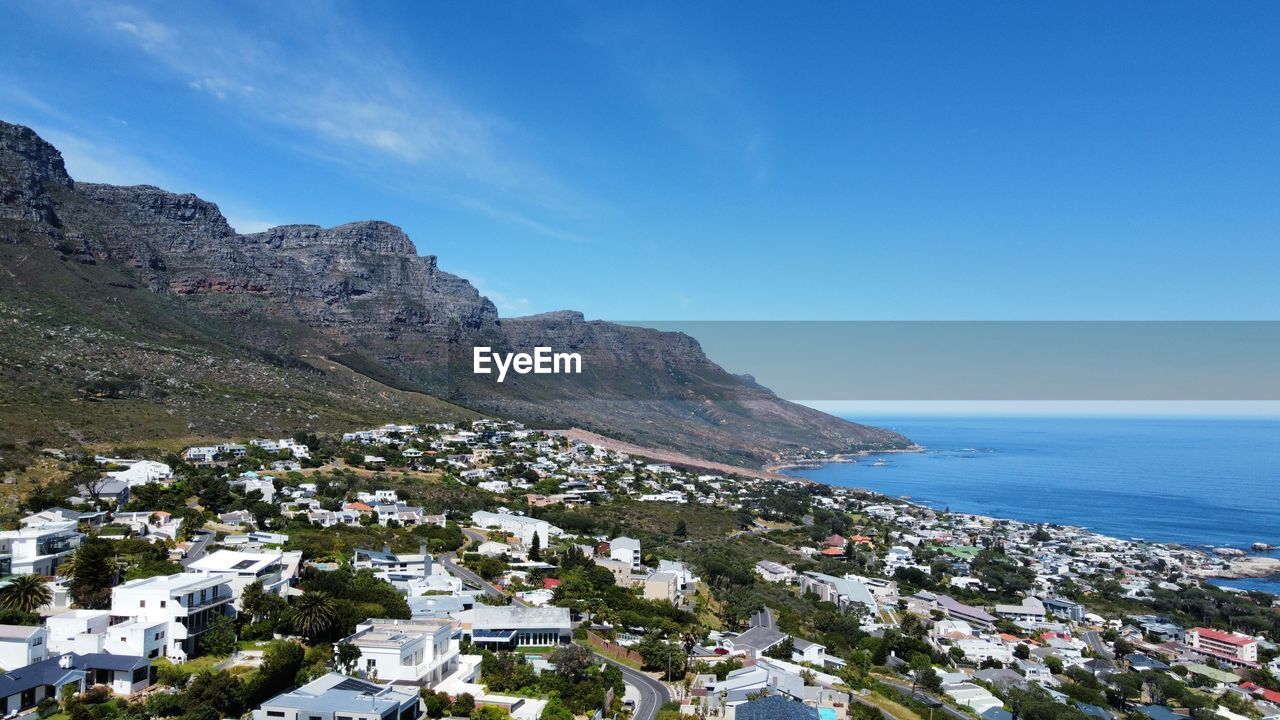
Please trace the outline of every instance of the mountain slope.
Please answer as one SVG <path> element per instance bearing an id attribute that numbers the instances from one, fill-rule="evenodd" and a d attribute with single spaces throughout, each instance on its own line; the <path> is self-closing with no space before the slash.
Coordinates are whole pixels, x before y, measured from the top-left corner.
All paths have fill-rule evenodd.
<path id="1" fill-rule="evenodd" d="M 753 465 L 809 448 L 833 451 L 905 447 L 910 441 L 889 431 L 853 424 L 780 399 L 763 387 L 723 371 L 688 336 L 595 321 L 567 312 L 505 320 L 466 280 L 439 270 L 435 256 L 419 256 L 403 230 L 381 221 L 357 222 L 331 228 L 296 224 L 249 235 L 236 234 L 212 202 L 147 186 L 123 187 L 73 182 L 58 152 L 28 129 L 0 122 L 0 281 L 6 325 L 0 337 L 0 357 L 25 369 L 6 382 L 6 404 L 37 396 L 45 403 L 148 403 L 137 411 L 98 413 L 92 434 L 131 433 L 131 415 L 158 416 L 147 431 L 183 434 L 247 432 L 322 426 L 364 418 L 466 413 L 459 406 L 548 426 L 578 426 L 639 444 L 673 448 L 719 460 Z M 538 345 L 583 355 L 582 375 L 512 375 L 503 383 L 471 373 L 471 349 L 477 345 L 524 352 Z M 73 416 L 51 410 L 63 432 L 87 432 Z M 53 335 L 42 351 L 26 344 Z M 114 360 L 115 349 L 132 360 Z M 50 363 L 71 369 L 52 373 Z"/>

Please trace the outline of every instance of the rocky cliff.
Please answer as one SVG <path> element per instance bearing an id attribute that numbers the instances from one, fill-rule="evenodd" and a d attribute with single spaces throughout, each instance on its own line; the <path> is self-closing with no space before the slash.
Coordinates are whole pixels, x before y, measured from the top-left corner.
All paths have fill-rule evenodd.
<path id="1" fill-rule="evenodd" d="M 129 302 L 197 326 L 216 325 L 218 341 L 268 355 L 284 364 L 307 362 L 323 373 L 349 372 L 401 391 L 427 393 L 467 407 L 551 426 L 579 426 L 623 439 L 746 464 L 767 462 L 786 452 L 808 449 L 837 451 L 908 446 L 909 442 L 896 434 L 851 423 L 781 400 L 759 385 L 727 373 L 704 355 L 696 340 L 685 335 L 588 320 L 573 311 L 505 320 L 468 281 L 439 269 L 435 256 L 419 256 L 409 237 L 399 228 L 381 221 L 356 222 L 332 228 L 296 224 L 247 235 L 236 233 L 214 204 L 190 194 L 176 194 L 148 186 L 124 187 L 72 182 L 56 149 L 25 128 L 0 122 L 0 242 L 36 249 L 60 260 L 62 269 L 89 266 L 120 276 L 106 285 L 137 288 Z M 517 351 L 543 346 L 583 355 L 584 374 L 577 376 L 523 375 L 499 384 L 470 372 L 471 348 L 478 343 Z M 31 294 L 43 289 L 39 277 L 10 286 Z M 145 325 L 124 319 L 136 333 Z M 92 296 L 93 287 L 75 285 Z"/>

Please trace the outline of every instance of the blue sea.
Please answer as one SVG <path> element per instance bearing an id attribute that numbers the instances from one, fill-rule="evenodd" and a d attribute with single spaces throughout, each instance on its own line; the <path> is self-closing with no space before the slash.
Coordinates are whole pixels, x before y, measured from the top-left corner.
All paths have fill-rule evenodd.
<path id="1" fill-rule="evenodd" d="M 993 417 L 936 417 L 860 418 L 856 421 L 897 430 L 927 449 L 921 453 L 872 456 L 851 464 L 835 464 L 789 472 L 826 484 L 867 489 L 934 507 L 1027 521 L 1075 525 L 1117 537 L 1196 546 L 1248 548 L 1255 541 L 1280 546 L 1280 418 Z M 1280 593 L 1280 577 L 1257 580 L 1219 581 L 1222 585 Z M 881 457 L 885 464 L 872 466 Z"/>

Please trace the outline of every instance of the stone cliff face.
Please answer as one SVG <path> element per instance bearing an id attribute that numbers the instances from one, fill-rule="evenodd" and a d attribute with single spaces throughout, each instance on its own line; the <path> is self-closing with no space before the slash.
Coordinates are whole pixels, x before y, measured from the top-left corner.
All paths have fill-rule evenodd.
<path id="1" fill-rule="evenodd" d="M 725 372 L 705 356 L 697 342 L 686 335 L 584 320 L 580 313 L 566 312 L 503 320 L 467 280 L 440 270 L 434 256 L 420 256 L 402 229 L 381 221 L 356 222 L 331 228 L 292 224 L 249 235 L 237 234 L 214 204 L 190 194 L 175 194 L 150 186 L 122 187 L 72 182 L 56 149 L 25 128 L 0 122 L 0 241 L 56 247 L 63 257 L 123 268 L 148 290 L 240 328 L 243 340 L 277 353 L 326 356 L 380 382 L 431 392 L 474 408 L 549 425 L 576 425 L 619 437 L 738 462 L 768 461 L 787 451 L 811 448 L 835 451 L 906 446 L 910 442 L 892 433 L 850 423 L 780 400 L 766 389 Z M 470 348 L 477 343 L 524 351 L 540 345 L 583 354 L 582 376 L 523 376 L 501 385 L 469 373 Z"/>
<path id="2" fill-rule="evenodd" d="M 66 172 L 62 156 L 30 128 L 0 122 L 0 221 L 6 221 L 2 227 L 11 238 L 22 232 L 30 232 L 56 239 L 61 238 L 62 223 L 56 211 L 52 193 L 55 188 L 71 188 L 74 184 Z"/>

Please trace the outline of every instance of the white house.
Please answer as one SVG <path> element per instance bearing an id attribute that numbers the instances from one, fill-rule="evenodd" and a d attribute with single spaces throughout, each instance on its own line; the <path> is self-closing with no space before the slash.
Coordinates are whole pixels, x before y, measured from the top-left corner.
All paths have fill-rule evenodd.
<path id="1" fill-rule="evenodd" d="M 476 511 L 471 515 L 472 522 L 475 526 L 485 528 L 495 528 L 499 530 L 519 537 L 522 543 L 526 545 L 530 545 L 535 534 L 539 537 L 540 545 L 544 548 L 548 547 L 552 538 L 563 535 L 563 530 L 543 520 L 510 513 L 496 513 L 484 511 Z"/>
<path id="2" fill-rule="evenodd" d="M 641 544 L 638 539 L 627 537 L 619 537 L 610 541 L 610 558 L 619 562 L 628 563 L 633 567 L 639 567 L 642 563 Z"/>
<path id="3" fill-rule="evenodd" d="M 47 628 L 40 626 L 0 625 L 0 668 L 15 670 L 45 659 L 49 652 L 47 641 L 48 633 Z"/>
<path id="4" fill-rule="evenodd" d="M 768 582 L 775 583 L 784 583 L 789 584 L 795 581 L 797 577 L 797 573 L 791 568 L 776 562 L 768 560 L 761 560 L 755 566 L 755 572 Z"/>
<path id="5" fill-rule="evenodd" d="M 220 574 L 209 575 L 193 572 L 186 572 L 167 576 L 160 576 L 130 581 L 113 588 L 111 612 L 112 616 L 128 618 L 141 623 L 156 622 L 165 623 L 163 655 L 176 662 L 184 661 L 194 654 L 196 637 L 210 628 L 216 618 L 225 615 L 234 617 L 233 597 L 228 579 Z"/>
<path id="6" fill-rule="evenodd" d="M 409 684 L 432 688 L 457 669 L 460 654 L 458 642 L 453 639 L 453 622 L 448 620 L 395 620 L 371 619 L 357 625 L 356 632 L 340 641 L 354 646 L 361 651 L 356 668 L 361 674 L 382 683 Z"/>
<path id="7" fill-rule="evenodd" d="M 157 461 L 96 457 L 95 459 L 99 464 L 121 466 L 122 470 L 108 471 L 107 476 L 124 482 L 131 487 L 156 482 L 168 482 L 173 476 L 172 470 L 169 465 Z"/>
<path id="8" fill-rule="evenodd" d="M 78 547 L 83 537 L 76 529 L 76 521 L 67 521 L 23 528 L 18 530 L 0 531 L 0 577 L 7 575 L 30 574 L 53 576 L 61 562 Z"/>
<path id="9" fill-rule="evenodd" d="M 283 594 L 291 578 L 284 576 L 284 557 L 282 552 L 251 553 L 224 549 L 207 555 L 188 565 L 188 571 L 204 575 L 220 575 L 226 579 L 234 597 L 237 608 L 240 597 L 247 586 L 255 582 L 261 582 L 265 593 Z"/>

